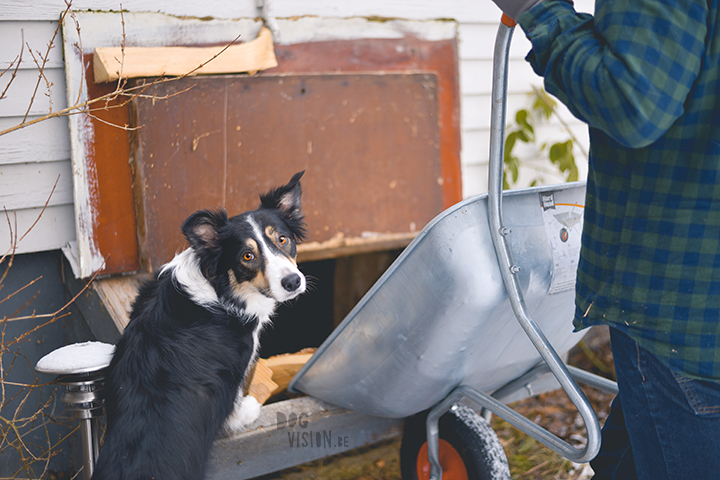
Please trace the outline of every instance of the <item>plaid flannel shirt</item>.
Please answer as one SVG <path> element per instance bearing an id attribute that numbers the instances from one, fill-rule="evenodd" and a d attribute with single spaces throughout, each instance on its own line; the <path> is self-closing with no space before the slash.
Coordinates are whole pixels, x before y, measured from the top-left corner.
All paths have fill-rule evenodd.
<path id="1" fill-rule="evenodd" d="M 594 16 L 576 13 L 571 4 L 557 0 L 545 0 L 520 16 L 518 21 L 533 45 L 527 58 L 536 73 L 545 78 L 545 88 L 590 126 L 590 155 L 582 246 L 576 289 L 575 328 L 605 323 L 628 334 L 672 369 L 694 378 L 720 380 L 720 15 L 717 0 L 597 0 Z"/>

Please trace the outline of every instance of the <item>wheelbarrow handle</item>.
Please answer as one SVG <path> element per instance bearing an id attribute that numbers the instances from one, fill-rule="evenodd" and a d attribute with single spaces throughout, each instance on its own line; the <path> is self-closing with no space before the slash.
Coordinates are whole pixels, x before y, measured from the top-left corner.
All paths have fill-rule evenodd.
<path id="1" fill-rule="evenodd" d="M 426 421 L 428 444 L 428 455 L 431 466 L 430 480 L 441 480 L 442 472 L 439 461 L 438 440 L 439 436 L 438 425 L 439 418 L 455 404 L 464 398 L 468 398 L 497 415 L 538 441 L 571 461 L 582 463 L 591 460 L 599 452 L 601 440 L 600 427 L 595 413 L 589 402 L 554 349 L 527 310 L 518 278 L 520 267 L 514 263 L 512 251 L 507 237 L 511 232 L 504 224 L 502 211 L 503 169 L 509 49 L 515 22 L 504 14 L 497 34 L 494 52 L 492 98 L 488 201 L 488 219 L 490 232 L 504 284 L 514 313 L 518 321 L 549 369 L 580 413 L 587 430 L 587 442 L 584 448 L 576 448 L 519 414 L 496 399 L 467 385 L 460 385 L 430 411 Z"/>
<path id="2" fill-rule="evenodd" d="M 537 434 L 534 422 L 526 421 L 533 426 L 528 430 L 519 427 L 534 438 L 572 461 L 579 462 L 586 462 L 595 457 L 599 451 L 601 438 L 599 424 L 593 408 L 546 337 L 527 311 L 518 277 L 520 266 L 514 264 L 512 251 L 507 237 L 512 232 L 504 226 L 502 207 L 503 175 L 503 162 L 505 142 L 505 123 L 509 50 L 514 26 L 514 21 L 510 26 L 503 21 L 499 27 L 495 43 L 492 96 L 491 131 L 489 173 L 488 212 L 488 220 L 490 224 L 490 233 L 496 252 L 502 276 L 512 308 L 519 323 L 543 359 L 580 413 L 586 426 L 588 439 L 586 446 L 582 449 L 578 449 L 559 439 Z"/>
<path id="3" fill-rule="evenodd" d="M 501 17 L 501 23 L 506 26 L 510 28 L 512 28 L 516 26 L 516 22 L 510 17 L 504 13 L 503 13 Z"/>

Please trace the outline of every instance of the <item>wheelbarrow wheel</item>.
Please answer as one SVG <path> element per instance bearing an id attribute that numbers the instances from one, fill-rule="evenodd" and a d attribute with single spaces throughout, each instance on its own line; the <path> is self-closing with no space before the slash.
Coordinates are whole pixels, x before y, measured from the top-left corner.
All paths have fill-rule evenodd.
<path id="1" fill-rule="evenodd" d="M 457 405 L 440 418 L 439 423 L 440 438 L 439 443 L 440 464 L 443 470 L 442 480 L 510 480 L 510 475 L 507 459 L 496 435 L 485 419 L 467 406 Z M 405 422 L 400 454 L 402 480 L 429 480 L 430 466 L 427 454 L 427 445 L 425 421 L 429 412 L 425 411 L 410 418 Z"/>

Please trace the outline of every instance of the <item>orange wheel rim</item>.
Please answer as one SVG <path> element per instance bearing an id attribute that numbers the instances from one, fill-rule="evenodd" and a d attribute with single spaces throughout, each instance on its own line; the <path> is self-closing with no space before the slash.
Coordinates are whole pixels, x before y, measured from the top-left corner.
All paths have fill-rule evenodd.
<path id="1" fill-rule="evenodd" d="M 439 456 L 440 462 L 443 472 L 442 480 L 469 480 L 467 469 L 458 451 L 447 441 L 439 439 Z M 430 464 L 428 458 L 428 452 L 427 441 L 421 447 L 418 453 L 416 467 L 418 480 L 429 480 L 430 476 Z"/>

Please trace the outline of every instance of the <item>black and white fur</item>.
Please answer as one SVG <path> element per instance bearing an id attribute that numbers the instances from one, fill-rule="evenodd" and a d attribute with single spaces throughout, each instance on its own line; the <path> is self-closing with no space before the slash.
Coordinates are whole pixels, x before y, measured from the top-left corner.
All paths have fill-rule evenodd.
<path id="1" fill-rule="evenodd" d="M 223 429 L 237 430 L 255 420 L 259 412 L 259 404 L 251 396 L 243 397 L 243 387 L 248 370 L 257 358 L 259 332 L 269 321 L 277 304 L 298 297 L 306 288 L 305 278 L 296 266 L 296 243 L 305 236 L 301 205 L 300 171 L 286 184 L 261 196 L 261 205 L 258 209 L 229 218 L 224 210 L 195 212 L 184 223 L 181 229 L 191 245 L 162 268 L 155 278 L 142 286 L 133 307 L 129 323 L 116 347 L 107 379 L 108 397 L 107 401 L 108 429 L 93 476 L 93 480 L 184 479 L 203 479 L 212 443 Z"/>

